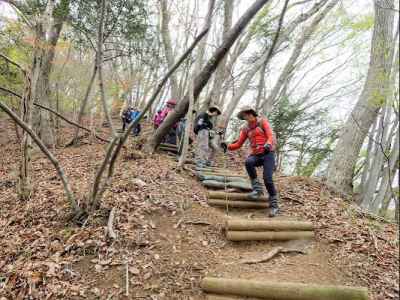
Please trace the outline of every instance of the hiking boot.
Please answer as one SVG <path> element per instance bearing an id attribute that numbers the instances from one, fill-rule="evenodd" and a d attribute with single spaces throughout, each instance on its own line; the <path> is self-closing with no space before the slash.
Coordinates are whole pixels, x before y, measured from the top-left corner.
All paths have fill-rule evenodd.
<path id="1" fill-rule="evenodd" d="M 212 161 L 206 161 L 205 165 L 208 167 L 213 167 L 214 165 Z"/>
<path id="2" fill-rule="evenodd" d="M 202 168 L 206 167 L 206 163 L 204 161 L 200 160 L 196 161 L 196 168 Z"/>
<path id="3" fill-rule="evenodd" d="M 251 183 L 253 191 L 250 193 L 249 194 L 249 198 L 252 200 L 257 200 L 261 197 L 262 197 L 264 193 L 263 194 L 263 189 L 261 183 L 257 180 L 259 179 L 254 179 L 250 181 L 252 182 Z"/>
<path id="4" fill-rule="evenodd" d="M 272 207 L 269 212 L 269 217 L 272 218 L 276 216 L 279 212 L 279 208 L 277 207 Z"/>
<path id="5" fill-rule="evenodd" d="M 270 207 L 269 217 L 275 217 L 279 212 L 278 199 L 277 195 L 273 196 L 270 196 L 269 199 Z"/>

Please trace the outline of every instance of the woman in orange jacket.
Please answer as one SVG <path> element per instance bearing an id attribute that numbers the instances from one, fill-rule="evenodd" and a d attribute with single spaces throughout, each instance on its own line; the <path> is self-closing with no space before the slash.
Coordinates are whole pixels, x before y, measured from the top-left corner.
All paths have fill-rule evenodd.
<path id="1" fill-rule="evenodd" d="M 250 177 L 253 190 L 250 195 L 251 198 L 255 200 L 263 195 L 263 188 L 257 177 L 256 167 L 263 167 L 263 175 L 264 183 L 268 192 L 271 210 L 270 211 L 270 217 L 276 216 L 279 211 L 278 202 L 278 195 L 273 180 L 273 173 L 275 169 L 275 153 L 276 141 L 269 123 L 267 119 L 259 117 L 256 111 L 250 107 L 244 107 L 238 114 L 238 118 L 247 121 L 247 126 L 241 130 L 239 138 L 236 142 L 228 145 L 224 144 L 220 145 L 224 148 L 224 151 L 228 150 L 233 151 L 239 149 L 248 138 L 250 142 L 251 154 L 246 160 L 245 164 L 248 175 Z"/>

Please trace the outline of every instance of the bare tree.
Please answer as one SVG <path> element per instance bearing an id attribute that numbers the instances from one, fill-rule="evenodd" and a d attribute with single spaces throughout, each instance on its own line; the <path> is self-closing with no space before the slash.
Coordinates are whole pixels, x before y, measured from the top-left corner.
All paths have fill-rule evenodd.
<path id="1" fill-rule="evenodd" d="M 224 80 L 227 76 L 229 71 L 226 66 L 227 62 L 227 56 L 225 56 L 220 63 L 215 73 L 214 82 L 213 86 L 211 90 L 210 94 L 204 104 L 203 110 L 206 110 L 211 103 L 220 104 L 221 90 Z M 226 39 L 228 33 L 232 26 L 232 20 L 234 4 L 235 0 L 224 0 L 224 18 L 223 27 L 222 40 Z"/>
<path id="2" fill-rule="evenodd" d="M 342 131 L 331 161 L 329 165 L 327 177 L 328 184 L 337 188 L 346 193 L 351 193 L 353 185 L 353 174 L 355 165 L 361 148 L 371 126 L 374 122 L 381 106 L 387 96 L 390 70 L 392 61 L 388 54 L 392 46 L 393 41 L 394 11 L 391 9 L 384 9 L 381 7 L 394 8 L 394 0 L 375 0 L 375 21 L 373 35 L 371 45 L 371 55 L 367 78 L 362 92 Z"/>
<path id="3" fill-rule="evenodd" d="M 254 16 L 269 0 L 256 0 L 253 4 L 241 17 L 227 35 L 227 37 L 217 49 L 208 62 L 195 79 L 194 88 L 194 97 L 196 102 L 199 95 L 218 66 L 218 65 L 228 52 L 240 34 Z M 154 151 L 156 147 L 172 126 L 182 117 L 186 114 L 189 104 L 189 98 L 187 94 L 178 104 L 175 108 L 167 117 L 148 142 L 148 146 L 151 151 Z"/>
<path id="4" fill-rule="evenodd" d="M 320 23 L 326 16 L 330 11 L 339 1 L 337 0 L 331 0 L 326 6 L 313 20 L 310 25 L 305 28 L 302 32 L 301 36 L 296 42 L 293 50 L 290 57 L 280 75 L 277 81 L 272 90 L 265 101 L 261 105 L 266 113 L 270 111 L 275 100 L 282 88 L 286 80 L 294 70 L 295 64 L 301 53 L 305 45 L 310 39 Z"/>
<path id="5" fill-rule="evenodd" d="M 171 69 L 174 64 L 174 55 L 172 47 L 172 41 L 171 41 L 169 25 L 170 19 L 170 13 L 168 9 L 167 2 L 166 0 L 159 0 L 160 7 L 161 23 L 160 34 L 161 32 L 162 41 L 167 62 L 168 68 Z M 171 87 L 171 93 L 173 98 L 178 99 L 179 97 L 179 88 L 178 81 L 175 74 L 173 74 L 170 79 Z"/>

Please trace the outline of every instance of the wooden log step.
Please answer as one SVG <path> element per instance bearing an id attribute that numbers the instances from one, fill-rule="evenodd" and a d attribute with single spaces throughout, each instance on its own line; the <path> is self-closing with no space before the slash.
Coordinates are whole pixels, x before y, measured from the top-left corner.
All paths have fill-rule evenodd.
<path id="1" fill-rule="evenodd" d="M 236 231 L 230 230 L 226 232 L 226 238 L 231 241 L 267 241 L 265 240 L 272 241 L 283 241 L 305 239 L 311 239 L 315 236 L 313 231 Z"/>
<path id="2" fill-rule="evenodd" d="M 244 174 L 235 174 L 227 172 L 208 172 L 204 171 L 199 173 L 205 176 L 226 176 L 233 177 L 248 178 L 248 176 Z"/>
<path id="3" fill-rule="evenodd" d="M 205 187 L 210 188 L 221 189 L 225 189 L 225 187 L 229 188 L 233 188 L 242 190 L 251 191 L 252 189 L 250 183 L 246 182 L 241 182 L 237 181 L 231 182 L 224 183 L 226 182 L 221 182 L 213 180 L 205 180 L 201 182 Z"/>
<path id="4" fill-rule="evenodd" d="M 236 231 L 312 231 L 314 228 L 311 222 L 298 221 L 280 220 L 259 220 L 237 219 L 229 219 L 226 223 L 227 230 Z"/>
<path id="5" fill-rule="evenodd" d="M 196 167 L 196 170 L 200 171 L 217 172 L 230 172 L 230 170 L 222 168 L 216 167 Z"/>
<path id="6" fill-rule="evenodd" d="M 177 149 L 178 148 L 177 145 L 166 143 L 161 143 L 160 142 L 159 147 L 169 148 L 173 148 Z"/>
<path id="7" fill-rule="evenodd" d="M 206 277 L 201 281 L 201 287 L 204 292 L 224 295 L 253 297 L 257 297 L 263 299 L 286 300 L 369 300 L 368 288 L 328 285 L 322 285 L 295 283 L 274 282 L 237 279 L 233 279 Z"/>
<path id="8" fill-rule="evenodd" d="M 252 199 L 250 197 L 249 193 L 227 193 L 223 191 L 208 191 L 207 196 L 208 194 L 208 198 L 217 199 L 225 199 L 227 198 L 229 200 L 247 200 L 252 201 Z M 268 201 L 268 197 L 266 196 L 262 196 L 256 201 Z"/>
<path id="9" fill-rule="evenodd" d="M 228 201 L 220 199 L 208 199 L 208 204 L 212 206 L 216 206 L 225 207 L 227 206 L 231 208 L 257 208 L 264 209 L 269 207 L 269 204 L 266 202 L 243 201 Z"/>
<path id="10" fill-rule="evenodd" d="M 246 178 L 242 177 L 220 176 L 210 175 L 205 175 L 202 173 L 197 173 L 197 175 L 198 179 L 202 181 L 207 180 L 212 180 L 217 181 L 222 183 L 229 182 L 243 182 L 248 184 L 249 182 L 250 181 Z"/>

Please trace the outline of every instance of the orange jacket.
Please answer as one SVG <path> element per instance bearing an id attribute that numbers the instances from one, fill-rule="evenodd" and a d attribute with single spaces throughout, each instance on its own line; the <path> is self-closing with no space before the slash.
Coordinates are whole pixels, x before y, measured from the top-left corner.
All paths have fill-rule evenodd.
<path id="1" fill-rule="evenodd" d="M 228 145 L 228 149 L 232 151 L 239 149 L 248 138 L 250 140 L 251 154 L 254 155 L 261 154 L 265 152 L 264 145 L 267 144 L 271 144 L 272 148 L 271 150 L 274 151 L 275 149 L 276 143 L 273 132 L 267 119 L 265 118 L 258 118 L 254 123 L 250 124 L 245 128 L 241 130 L 239 138 L 235 143 Z"/>

